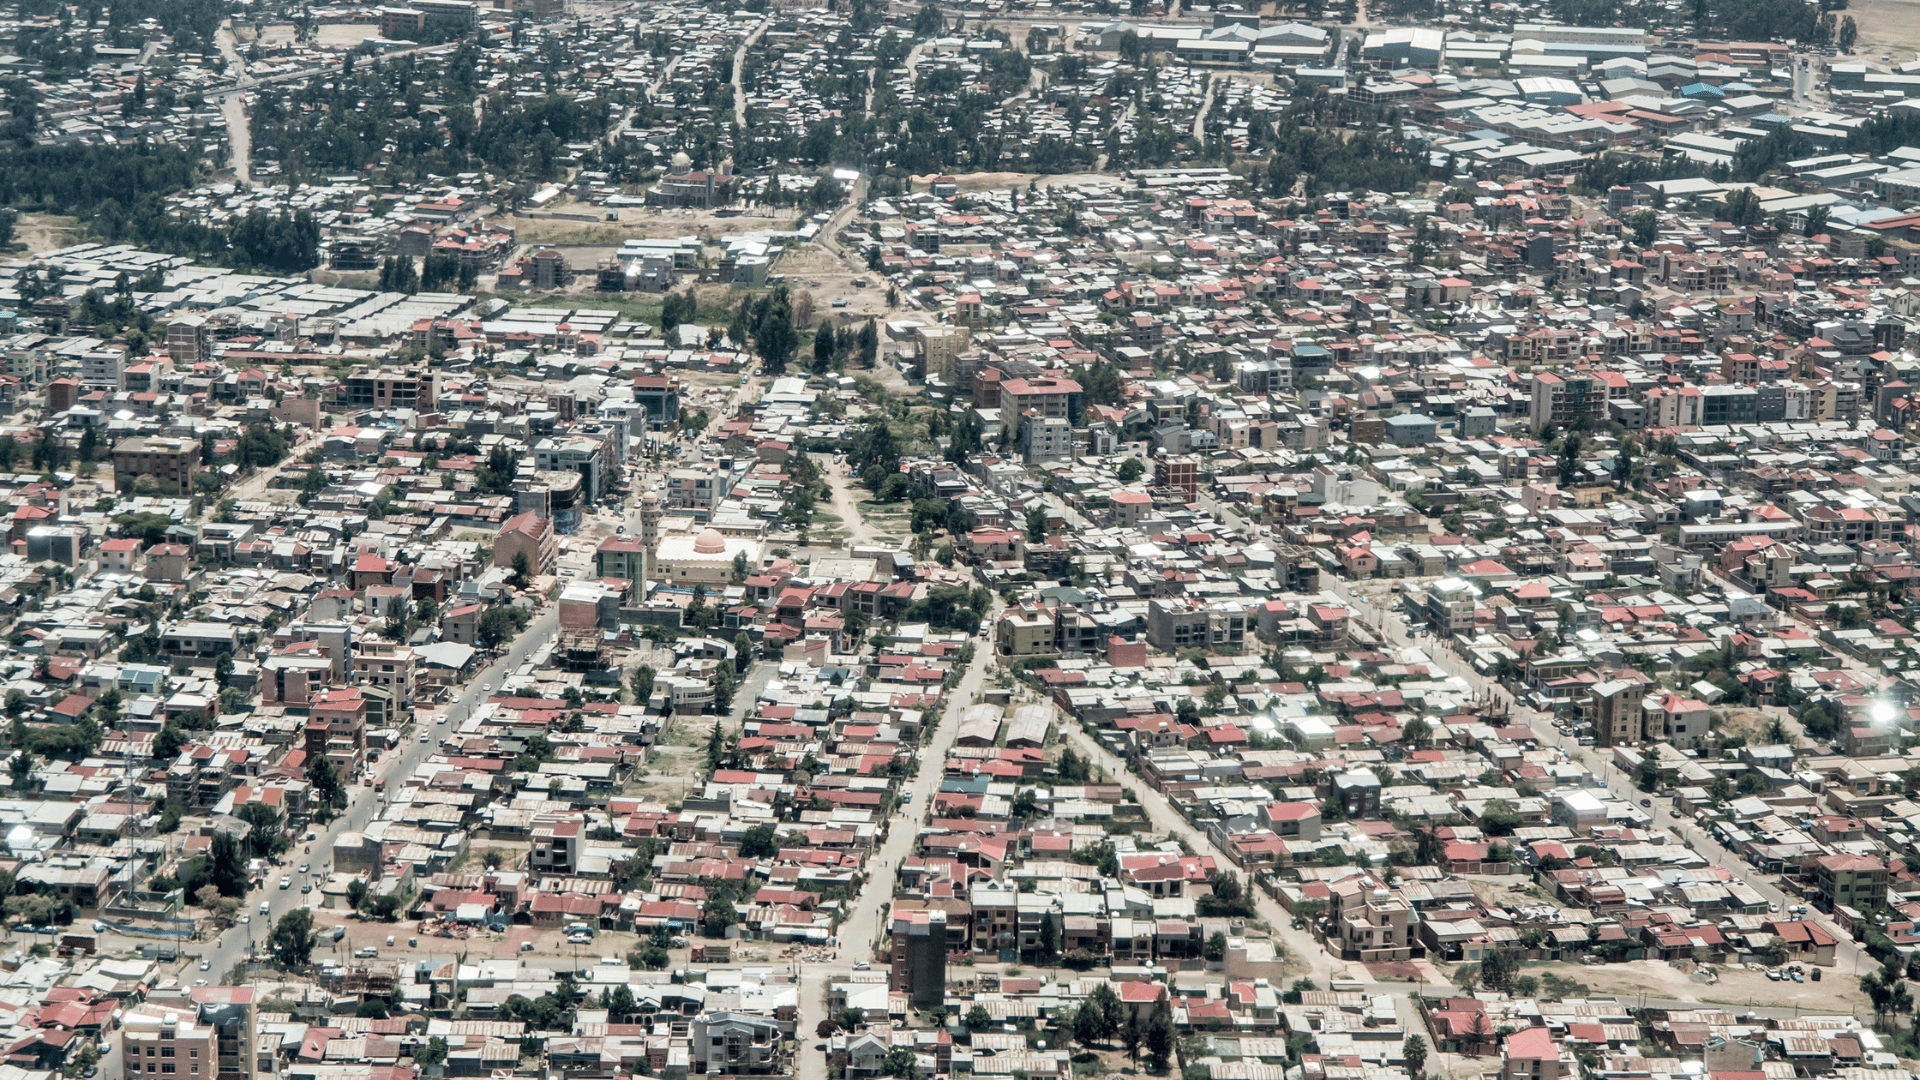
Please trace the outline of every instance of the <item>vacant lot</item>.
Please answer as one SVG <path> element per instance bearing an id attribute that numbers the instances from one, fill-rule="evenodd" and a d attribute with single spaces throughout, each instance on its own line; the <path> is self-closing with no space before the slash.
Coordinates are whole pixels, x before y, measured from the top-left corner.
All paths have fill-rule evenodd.
<path id="1" fill-rule="evenodd" d="M 32 213 L 21 214 L 16 225 L 15 241 L 24 245 L 27 254 L 37 254 L 69 246 L 81 240 L 81 232 L 78 219 L 74 217 Z"/>
<path id="2" fill-rule="evenodd" d="M 1850 1013 L 1866 1004 L 1866 997 L 1858 990 L 1857 980 L 1827 968 L 1820 983 L 1781 983 L 1770 980 L 1762 973 L 1735 967 L 1718 967 L 1719 982 L 1711 984 L 1694 981 L 1690 975 L 1665 962 L 1649 960 L 1628 963 L 1590 966 L 1556 965 L 1551 969 L 1563 977 L 1575 979 L 1597 991 L 1622 996 L 1641 994 L 1654 998 L 1725 1006 L 1737 1012 L 1748 1006 L 1772 1008 L 1798 1007 L 1808 1013 L 1835 1014 Z"/>
<path id="3" fill-rule="evenodd" d="M 377 36 L 379 28 L 375 23 L 347 23 L 345 24 L 324 24 L 317 27 L 314 33 L 314 43 L 321 48 L 335 48 L 345 50 L 356 47 L 369 38 Z"/>

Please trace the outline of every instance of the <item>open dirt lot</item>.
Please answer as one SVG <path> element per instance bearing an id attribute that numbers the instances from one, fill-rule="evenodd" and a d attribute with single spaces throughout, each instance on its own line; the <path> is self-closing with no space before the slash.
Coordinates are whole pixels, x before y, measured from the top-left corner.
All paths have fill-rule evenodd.
<path id="1" fill-rule="evenodd" d="M 773 265 L 773 272 L 785 275 L 787 284 L 794 292 L 807 291 L 814 300 L 813 318 L 816 323 L 830 319 L 873 316 L 885 317 L 889 311 L 885 302 L 888 287 L 880 275 L 865 271 L 856 272 L 824 250 L 811 244 L 787 252 Z M 857 280 L 867 281 L 867 288 L 857 288 L 853 283 Z M 846 300 L 846 307 L 834 307 L 834 302 Z"/>
<path id="2" fill-rule="evenodd" d="M 322 24 L 314 29 L 314 42 L 317 47 L 347 50 L 356 47 L 369 38 L 378 35 L 379 27 L 374 23 L 342 23 L 338 24 Z"/>
<path id="3" fill-rule="evenodd" d="M 1798 1007 L 1810 1013 L 1849 1014 L 1868 1005 L 1854 978 L 1826 969 L 1821 983 L 1781 983 L 1768 980 L 1763 973 L 1735 967 L 1719 967 L 1720 980 L 1713 984 L 1694 981 L 1688 974 L 1662 961 L 1647 960 L 1621 964 L 1589 966 L 1555 965 L 1546 969 L 1586 984 L 1595 991 L 1621 995 L 1644 994 L 1651 997 L 1725 1006 L 1737 1010 L 1749 1006 Z M 1535 975 L 1537 969 L 1530 964 L 1525 971 Z"/>
<path id="4" fill-rule="evenodd" d="M 28 254 L 37 254 L 69 246 L 81 239 L 78 219 L 73 217 L 31 213 L 21 214 L 16 225 L 15 240 L 25 246 Z"/>
<path id="5" fill-rule="evenodd" d="M 723 214 L 712 210 L 629 207 L 616 208 L 617 220 L 606 220 L 608 208 L 571 200 L 557 201 L 539 211 L 526 211 L 501 217 L 500 221 L 513 227 L 521 243 L 600 245 L 617 246 L 628 237 L 655 238 L 695 235 L 712 238 L 734 236 L 759 229 L 791 229 L 800 216 L 799 212 Z M 591 220 L 583 220 L 579 215 L 591 216 Z"/>

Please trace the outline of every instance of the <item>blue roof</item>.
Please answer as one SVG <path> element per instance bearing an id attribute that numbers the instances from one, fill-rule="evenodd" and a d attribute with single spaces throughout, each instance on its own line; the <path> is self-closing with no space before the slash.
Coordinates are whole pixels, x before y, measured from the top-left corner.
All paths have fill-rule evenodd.
<path id="1" fill-rule="evenodd" d="M 1707 96 L 1724 98 L 1725 94 L 1721 89 L 1702 82 L 1682 87 L 1679 91 L 1681 95 L 1686 97 Z"/>

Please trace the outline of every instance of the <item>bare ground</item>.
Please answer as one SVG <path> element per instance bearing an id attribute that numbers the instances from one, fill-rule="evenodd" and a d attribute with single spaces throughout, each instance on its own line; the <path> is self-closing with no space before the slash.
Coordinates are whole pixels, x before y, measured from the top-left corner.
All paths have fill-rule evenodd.
<path id="1" fill-rule="evenodd" d="M 21 214 L 16 226 L 15 241 L 25 245 L 28 254 L 37 254 L 69 246 L 81 239 L 78 219 L 74 217 L 32 213 Z"/>
<path id="2" fill-rule="evenodd" d="M 349 23 L 345 24 L 323 24 L 314 29 L 314 42 L 317 47 L 325 48 L 352 49 L 371 37 L 377 36 L 379 29 L 378 25 L 373 23 Z"/>
<path id="3" fill-rule="evenodd" d="M 1645 960 L 1621 964 L 1585 966 L 1567 964 L 1550 966 L 1556 974 L 1583 982 L 1596 991 L 1619 995 L 1644 994 L 1651 997 L 1725 1006 L 1730 1008 L 1798 1006 L 1811 1013 L 1848 1014 L 1869 1007 L 1854 978 L 1825 968 L 1822 982 L 1782 983 L 1769 980 L 1763 973 L 1732 966 L 1717 967 L 1721 979 L 1713 985 L 1694 981 L 1689 974 L 1663 961 Z M 1537 969 L 1530 964 L 1525 971 L 1537 975 Z"/>

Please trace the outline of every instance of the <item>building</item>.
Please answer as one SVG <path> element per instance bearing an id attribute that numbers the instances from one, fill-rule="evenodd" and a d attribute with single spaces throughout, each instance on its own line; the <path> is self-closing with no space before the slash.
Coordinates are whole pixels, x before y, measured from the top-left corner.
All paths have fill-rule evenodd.
<path id="1" fill-rule="evenodd" d="M 1572 1060 L 1571 1052 L 1555 1042 L 1551 1030 L 1543 1025 L 1523 1029 L 1507 1036 L 1502 1048 L 1502 1067 L 1499 1080 L 1560 1080 L 1564 1076 L 1578 1076 L 1577 1063 Z"/>
<path id="2" fill-rule="evenodd" d="M 195 440 L 159 437 L 136 437 L 122 440 L 115 445 L 112 456 L 116 485 L 131 491 L 139 478 L 146 478 L 156 485 L 181 495 L 193 494 L 195 479 L 200 469 L 200 444 Z"/>
<path id="3" fill-rule="evenodd" d="M 672 509 L 694 511 L 696 518 L 703 520 L 714 509 L 725 481 L 714 472 L 689 469 L 674 469 L 667 472 L 665 507 Z"/>
<path id="4" fill-rule="evenodd" d="M 653 427 L 661 427 L 678 421 L 680 384 L 676 376 L 642 375 L 635 377 L 633 391 L 635 405 L 645 410 L 648 424 Z"/>
<path id="5" fill-rule="evenodd" d="M 1340 939 L 1343 958 L 1370 963 L 1411 960 L 1414 946 L 1411 927 L 1411 907 L 1404 899 L 1388 894 L 1386 890 L 1378 890 L 1364 903 L 1343 907 L 1340 916 Z"/>
<path id="6" fill-rule="evenodd" d="M 395 702 L 404 704 L 412 700 L 414 693 L 415 656 L 411 647 L 385 641 L 369 639 L 354 643 L 353 668 L 359 682 L 364 685 L 388 691 Z"/>
<path id="7" fill-rule="evenodd" d="M 1593 686 L 1589 692 L 1595 745 L 1602 747 L 1634 745 L 1643 740 L 1645 727 L 1644 686 L 1636 682 L 1621 680 L 1607 680 Z"/>
<path id="8" fill-rule="evenodd" d="M 122 1018 L 121 1038 L 125 1075 L 143 1079 L 164 1077 L 168 1080 L 211 1080 L 220 1074 L 218 1038 L 213 1025 L 200 1022 L 198 1005 L 190 1001 L 160 1006 L 152 1001 L 136 1007 Z"/>
<path id="9" fill-rule="evenodd" d="M 755 539 L 724 536 L 714 529 L 706 529 L 696 535 L 676 534 L 659 539 L 650 574 L 665 585 L 689 588 L 695 585 L 724 586 L 731 582 L 736 559 L 744 554 L 748 570 L 756 570 L 762 566 L 762 543 Z"/>
<path id="10" fill-rule="evenodd" d="M 167 348 L 170 358 L 176 363 L 196 363 L 212 358 L 210 329 L 205 318 L 198 315 L 184 315 L 169 322 L 167 332 Z"/>
<path id="11" fill-rule="evenodd" d="M 1190 497 L 1198 495 L 1198 460 L 1187 455 L 1157 456 L 1154 461 L 1154 488 L 1180 490 Z"/>
<path id="12" fill-rule="evenodd" d="M 781 1033 L 778 1022 L 771 1017 L 725 1011 L 706 1012 L 692 1021 L 690 1047 L 693 1072 L 712 1075 L 748 1075 L 774 1073 L 779 1069 Z"/>
<path id="13" fill-rule="evenodd" d="M 343 402 L 349 409 L 408 409 L 423 412 L 433 411 L 440 391 L 439 376 L 425 367 L 408 370 L 364 369 L 351 373 L 345 381 Z"/>
<path id="14" fill-rule="evenodd" d="M 639 582 L 644 575 L 645 548 L 637 538 L 617 534 L 604 539 L 595 551 L 595 576 L 601 578 L 614 578 Z"/>
<path id="15" fill-rule="evenodd" d="M 891 920 L 890 990 L 908 994 L 910 1004 L 916 1009 L 932 1009 L 943 1004 L 946 981 L 947 919 L 945 910 L 896 910 Z"/>
<path id="16" fill-rule="evenodd" d="M 1547 372 L 1534 374 L 1529 421 L 1536 430 L 1542 426 L 1567 427 L 1584 418 L 1598 427 L 1606 420 L 1607 391 L 1605 382 L 1594 375 L 1582 373 L 1562 375 Z"/>
<path id="17" fill-rule="evenodd" d="M 645 194 L 647 205 L 661 207 L 711 208 L 732 200 L 736 182 L 736 177 L 725 173 L 693 169 L 683 154 L 676 154 L 674 163 Z"/>
<path id="18" fill-rule="evenodd" d="M 1083 405 L 1083 392 L 1079 383 L 1071 379 L 1053 378 L 1017 379 L 1004 379 L 999 385 L 999 406 L 1007 416 L 1021 416 L 1031 413 L 1041 417 L 1065 419 L 1071 425 L 1078 426 L 1082 423 Z"/>
<path id="19" fill-rule="evenodd" d="M 1349 819 L 1355 821 L 1376 819 L 1379 815 L 1381 783 L 1377 774 L 1366 768 L 1354 768 L 1338 775 L 1332 781 L 1334 797 L 1340 800 Z"/>
<path id="20" fill-rule="evenodd" d="M 1878 858 L 1864 855 L 1832 854 L 1816 859 L 1816 885 L 1821 896 L 1832 906 L 1846 905 L 1864 912 L 1885 906 L 1889 874 L 1887 866 Z"/>
<path id="21" fill-rule="evenodd" d="M 378 9 L 381 37 L 391 41 L 414 40 L 425 28 L 425 13 L 415 8 L 386 6 Z"/>
<path id="22" fill-rule="evenodd" d="M 493 566 L 513 568 L 517 554 L 525 554 L 531 576 L 545 575 L 551 571 L 557 551 L 557 543 L 552 523 L 532 513 L 522 513 L 506 520 L 497 534 L 493 549 Z"/>
<path id="23" fill-rule="evenodd" d="M 1426 599 L 1426 613 L 1429 621 L 1439 633 L 1449 635 L 1472 630 L 1475 625 L 1475 605 L 1477 593 L 1473 585 L 1463 580 L 1449 577 L 1436 582 L 1429 588 Z"/>
<path id="24" fill-rule="evenodd" d="M 1052 655 L 1058 651 L 1056 636 L 1056 619 L 1045 607 L 1020 605 L 1003 611 L 995 626 L 995 646 L 1000 655 L 1011 656 Z"/>

